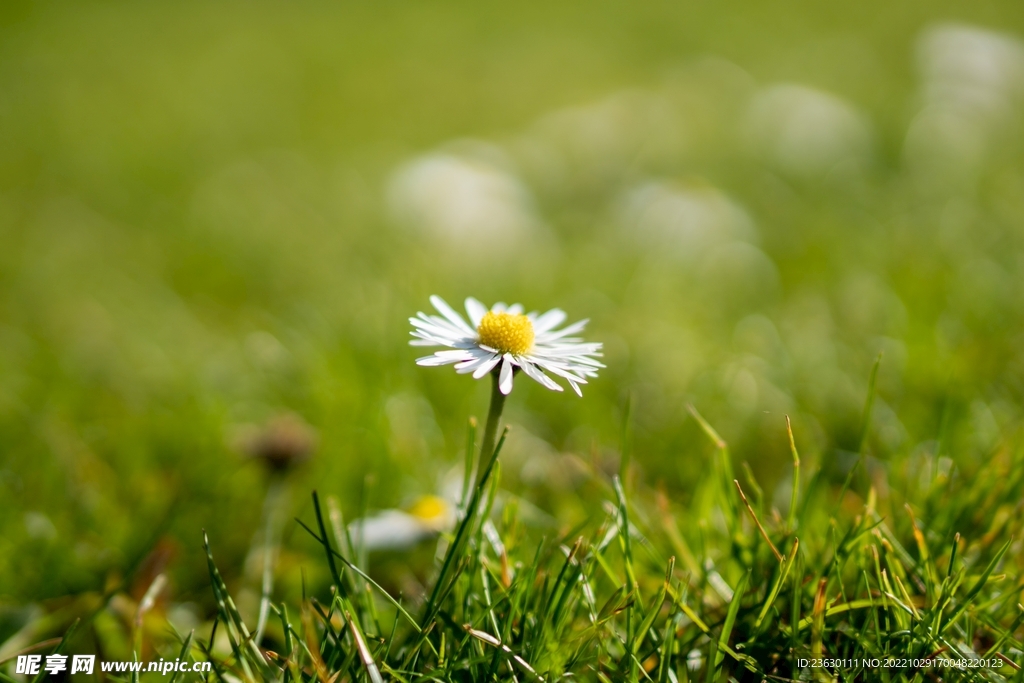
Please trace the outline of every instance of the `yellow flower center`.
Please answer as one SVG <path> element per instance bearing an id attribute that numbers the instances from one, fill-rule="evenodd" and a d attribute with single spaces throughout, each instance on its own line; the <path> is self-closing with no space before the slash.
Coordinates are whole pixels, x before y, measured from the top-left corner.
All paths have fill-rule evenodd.
<path id="1" fill-rule="evenodd" d="M 489 311 L 483 317 L 477 329 L 480 343 L 504 353 L 510 353 L 514 355 L 521 355 L 527 353 L 532 346 L 535 336 L 532 323 L 526 315 Z"/>
<path id="2" fill-rule="evenodd" d="M 409 513 L 423 521 L 427 522 L 443 518 L 448 514 L 449 506 L 445 500 L 433 495 L 428 495 L 420 498 L 409 508 Z"/>

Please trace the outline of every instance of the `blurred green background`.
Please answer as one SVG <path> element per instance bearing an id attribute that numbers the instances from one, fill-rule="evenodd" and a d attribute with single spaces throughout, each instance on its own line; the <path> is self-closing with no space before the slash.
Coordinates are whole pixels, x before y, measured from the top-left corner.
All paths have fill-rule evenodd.
<path id="1" fill-rule="evenodd" d="M 445 476 L 461 462 L 466 418 L 486 412 L 487 383 L 415 365 L 406 322 L 437 293 L 456 305 L 467 295 L 591 318 L 587 339 L 605 342 L 607 368 L 579 400 L 520 378 L 505 415 L 513 425 L 503 485 L 566 525 L 586 514 L 573 492 L 581 464 L 616 471 L 628 396 L 634 403 L 631 443 L 638 475 L 684 501 L 709 449 L 684 407 L 694 402 L 777 499 L 787 500 L 786 413 L 810 462 L 839 482 L 854 461 L 871 364 L 883 352 L 869 447 L 874 467 L 915 466 L 921 453 L 980 461 L 1019 426 L 1024 385 L 1024 152 L 1022 130 L 1024 4 L 1009 2 L 744 2 L 298 3 L 17 1 L 0 8 L 0 605 L 57 609 L 66 596 L 137 584 L 149 564 L 170 572 L 169 599 L 202 614 L 211 602 L 200 531 L 207 530 L 226 576 L 237 582 L 260 517 L 268 476 L 239 452 L 237 434 L 283 414 L 300 415 L 318 434 L 314 456 L 289 476 L 290 515 L 309 515 L 308 490 L 337 496 L 347 519 L 445 490 Z M 284 535 L 294 569 L 316 548 L 291 527 Z"/>

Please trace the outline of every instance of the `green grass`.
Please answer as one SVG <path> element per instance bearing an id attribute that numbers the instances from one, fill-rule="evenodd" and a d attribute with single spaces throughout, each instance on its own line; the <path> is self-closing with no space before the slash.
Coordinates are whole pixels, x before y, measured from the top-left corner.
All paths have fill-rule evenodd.
<path id="1" fill-rule="evenodd" d="M 1018 509 L 1022 472 L 1018 455 L 1003 450 L 975 471 L 943 470 L 933 453 L 924 471 L 887 472 L 878 467 L 838 499 L 817 474 L 807 475 L 794 445 L 794 507 L 783 516 L 766 508 L 758 482 L 734 480 L 728 446 L 694 410 L 710 441 L 709 462 L 696 485 L 695 504 L 678 507 L 627 472 L 629 494 L 620 478 L 594 477 L 606 503 L 577 527 L 539 539 L 526 532 L 513 504 L 491 515 L 499 485 L 501 440 L 469 497 L 430 583 L 428 599 L 409 601 L 387 592 L 358 568 L 359 549 L 346 551 L 345 529 L 330 525 L 315 492 L 313 518 L 297 521 L 323 551 L 332 589 L 294 604 L 273 604 L 278 620 L 268 631 L 266 650 L 255 648 L 208 548 L 212 583 L 219 607 L 214 624 L 227 635 L 231 653 L 213 654 L 209 637 L 184 648 L 195 661 L 213 658 L 218 679 L 296 680 L 410 681 L 553 680 L 568 676 L 585 680 L 819 680 L 1020 680 L 1018 628 L 1024 620 L 1020 578 L 1008 573 L 1008 518 Z M 940 668 L 945 663 L 982 659 L 996 663 L 973 669 Z M 823 658 L 846 660 L 816 671 L 798 662 Z"/>
<path id="2" fill-rule="evenodd" d="M 992 110 L 970 111 L 950 132 L 928 127 L 928 98 L 964 95 L 954 87 L 929 88 L 918 63 L 923 31 L 950 20 L 1021 37 L 1024 15 L 1019 3 L 648 2 L 634 8 L 611 3 L 399 4 L 182 2 L 50 4 L 14 1 L 0 5 L 0 660 L 31 646 L 100 653 L 105 659 L 212 658 L 219 676 L 373 680 L 364 653 L 386 680 L 552 679 L 569 670 L 585 680 L 821 679 L 792 667 L 817 651 L 832 657 L 952 657 L 970 650 L 1022 662 L 1020 501 L 1024 370 L 1024 132 L 1018 62 L 979 86 Z M 513 301 L 591 319 L 586 338 L 605 343 L 607 367 L 578 400 L 519 379 L 505 411 L 511 430 L 493 472 L 461 526 L 402 550 L 371 552 L 347 542 L 361 520 L 458 487 L 477 455 L 466 417 L 486 414 L 487 383 L 415 366 L 406 321 L 434 295 Z M 395 220 L 386 191 L 396 167 L 439 148 L 509 169 L 528 194 L 542 237 L 515 251 L 465 252 Z M 856 157 L 800 173 L 752 136 L 755 102 L 779 82 L 828 92 L 855 113 L 868 135 Z M 641 238 L 628 200 L 652 182 L 737 208 L 750 220 L 743 239 L 685 251 Z M 240 436 L 295 414 L 315 432 L 308 461 L 281 474 L 262 468 Z M 847 671 L 842 680 L 1015 679 L 1010 665 L 998 671 Z M 265 660 L 242 635 L 256 630 L 264 581 L 262 538 L 278 548 L 263 644 L 278 655 Z M 221 577 L 211 578 L 203 532 Z"/>

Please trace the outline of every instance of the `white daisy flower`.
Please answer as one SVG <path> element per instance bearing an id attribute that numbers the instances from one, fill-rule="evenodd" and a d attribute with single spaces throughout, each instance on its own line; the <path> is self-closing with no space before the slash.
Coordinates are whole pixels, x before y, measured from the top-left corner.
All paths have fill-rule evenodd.
<path id="1" fill-rule="evenodd" d="M 410 549 L 420 543 L 452 528 L 457 520 L 457 512 L 453 503 L 441 496 L 427 495 L 420 498 L 407 510 L 387 509 L 361 520 L 354 521 L 349 526 L 349 532 L 353 545 L 370 551 Z"/>
<path id="2" fill-rule="evenodd" d="M 454 365 L 459 374 L 471 373 L 476 380 L 494 371 L 497 375 L 501 393 L 507 395 L 512 390 L 514 373 L 518 368 L 546 388 L 557 391 L 564 390 L 545 371 L 565 379 L 581 397 L 580 385 L 597 376 L 597 369 L 606 367 L 596 359 L 601 356 L 602 343 L 586 343 L 573 335 L 581 331 L 588 321 L 583 320 L 558 330 L 567 317 L 561 309 L 553 309 L 541 315 L 534 312 L 524 314 L 520 303 L 509 306 L 499 302 L 489 309 L 474 298 L 466 298 L 465 307 L 471 324 L 439 297 L 434 295 L 429 299 L 441 316 L 420 313 L 409 320 L 415 329 L 410 333 L 416 338 L 409 343 L 415 346 L 445 346 L 450 348 L 418 359 L 417 364 L 424 366 Z"/>

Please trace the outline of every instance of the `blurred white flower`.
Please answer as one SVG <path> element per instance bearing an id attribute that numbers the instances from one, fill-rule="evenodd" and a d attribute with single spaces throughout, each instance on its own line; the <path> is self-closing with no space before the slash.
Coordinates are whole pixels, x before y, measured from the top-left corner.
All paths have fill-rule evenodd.
<path id="1" fill-rule="evenodd" d="M 472 327 L 439 296 L 431 296 L 430 301 L 443 317 L 421 313 L 409 320 L 415 329 L 410 333 L 417 338 L 409 343 L 415 346 L 445 346 L 450 348 L 416 360 L 418 365 L 429 366 L 453 364 L 459 374 L 472 373 L 476 380 L 493 371 L 498 372 L 500 391 L 507 395 L 512 390 L 514 370 L 520 369 L 537 382 L 551 390 L 562 391 L 562 387 L 545 374 L 545 370 L 568 381 L 578 395 L 582 395 L 579 385 L 587 383 L 586 377 L 597 377 L 597 369 L 606 367 L 595 359 L 601 356 L 602 343 L 584 343 L 580 338 L 571 336 L 583 329 L 588 321 L 582 320 L 560 330 L 554 329 L 566 320 L 566 314 L 559 309 L 552 309 L 541 315 L 535 312 L 524 314 L 521 304 L 507 305 L 499 302 L 489 309 L 474 298 L 466 298 L 465 306 Z"/>
<path id="2" fill-rule="evenodd" d="M 927 29 L 918 41 L 917 52 L 918 67 L 922 78 L 921 89 L 922 108 L 911 124 L 905 141 L 904 154 L 913 169 L 929 176 L 939 175 L 968 177 L 980 165 L 999 131 L 1013 119 L 1024 90 L 1024 43 L 1011 36 L 967 25 L 945 24 Z"/>
<path id="3" fill-rule="evenodd" d="M 457 518 L 455 506 L 444 498 L 434 495 L 427 495 L 419 498 L 406 510 L 392 509 L 384 510 L 372 516 L 353 522 L 349 525 L 349 534 L 355 547 L 361 547 L 370 551 L 407 549 L 452 528 Z"/>
<path id="4" fill-rule="evenodd" d="M 650 181 L 626 191 L 618 203 L 618 221 L 622 229 L 628 233 L 632 241 L 644 247 L 663 250 L 667 249 L 681 256 L 697 257 L 708 247 L 717 243 L 735 240 L 752 241 L 757 235 L 750 218 L 743 208 L 714 188 L 657 181 Z"/>
<path id="5" fill-rule="evenodd" d="M 867 119 L 848 103 L 834 95 L 804 86 L 792 84 L 782 84 L 765 88 L 755 95 L 747 114 L 746 127 L 749 141 L 759 153 L 786 172 L 808 176 L 828 172 L 843 162 L 859 166 L 864 165 L 870 156 L 872 143 L 872 133 Z"/>
<path id="6" fill-rule="evenodd" d="M 1024 45 L 1017 39 L 1011 36 L 971 26 L 948 24 L 930 28 L 923 33 L 918 43 L 918 60 L 923 82 L 923 93 L 926 103 L 955 107 L 974 117 L 999 117 L 1009 113 L 1015 99 L 1021 95 L 1024 87 Z"/>
<path id="7" fill-rule="evenodd" d="M 452 152 L 434 152 L 415 158 L 398 168 L 391 177 L 388 190 L 389 208 L 394 218 L 402 224 L 443 242 L 446 246 L 461 252 L 480 253 L 514 248 L 540 229 L 530 193 L 523 183 L 499 162 L 500 154 L 487 147 L 488 154 L 469 155 Z"/>
<path id="8" fill-rule="evenodd" d="M 540 118 L 516 144 L 516 151 L 526 167 L 538 175 L 543 186 L 556 186 L 576 183 L 595 184 L 620 178 L 623 173 L 655 157 L 675 158 L 682 143 L 679 115 L 668 98 L 659 93 L 640 90 L 626 90 L 611 95 L 597 102 L 557 110 Z"/>

